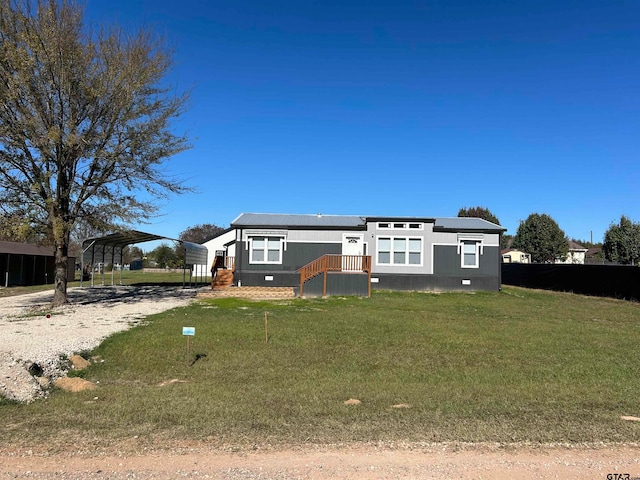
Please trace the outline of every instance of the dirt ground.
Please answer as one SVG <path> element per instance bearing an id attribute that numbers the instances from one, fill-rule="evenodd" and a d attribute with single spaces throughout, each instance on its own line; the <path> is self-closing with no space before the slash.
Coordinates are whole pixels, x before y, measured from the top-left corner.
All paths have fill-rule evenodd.
<path id="1" fill-rule="evenodd" d="M 640 478 L 640 446 L 547 446 L 441 445 L 421 445 L 385 446 L 375 445 L 312 447 L 246 452 L 232 452 L 209 449 L 205 446 L 192 445 L 125 453 L 117 449 L 89 454 L 80 450 L 53 454 L 30 449 L 24 450 L 0 449 L 0 478 L 35 479 L 53 478 L 68 479 L 173 479 L 177 478 L 244 479 L 314 479 L 318 480 L 339 479 L 356 479 L 371 480 L 394 479 L 625 479 Z"/>

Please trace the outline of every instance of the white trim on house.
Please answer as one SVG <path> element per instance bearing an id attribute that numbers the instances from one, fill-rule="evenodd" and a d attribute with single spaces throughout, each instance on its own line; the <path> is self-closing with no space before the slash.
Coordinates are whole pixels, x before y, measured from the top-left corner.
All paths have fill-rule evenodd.
<path id="1" fill-rule="evenodd" d="M 420 268 L 424 266 L 424 248 L 425 238 L 422 236 L 400 235 L 395 234 L 383 235 L 378 234 L 375 238 L 375 266 L 399 266 L 415 268 Z M 381 250 L 380 241 L 389 239 L 389 244 L 388 249 Z M 396 241 L 405 241 L 405 248 L 396 250 L 395 246 L 397 245 Z M 388 262 L 380 262 L 381 253 L 388 253 Z M 404 254 L 404 262 L 396 262 L 396 254 Z M 412 254 L 419 254 L 419 263 L 412 263 Z M 411 248 L 411 241 L 419 241 L 419 249 Z"/>
<path id="2" fill-rule="evenodd" d="M 460 237 L 458 240 L 457 252 L 461 258 L 461 268 L 465 269 L 474 268 L 479 268 L 480 260 L 480 256 L 484 254 L 484 247 L 482 239 Z M 467 255 L 473 255 L 473 263 L 467 263 Z M 473 247 L 470 249 L 466 247 Z"/>
<path id="3" fill-rule="evenodd" d="M 403 221 L 395 222 L 390 221 L 386 222 L 376 222 L 376 230 L 409 230 L 414 231 L 418 230 L 420 231 L 424 230 L 424 222 L 412 222 L 408 221 L 402 222 Z"/>
<path id="4" fill-rule="evenodd" d="M 247 250 L 249 254 L 249 264 L 282 264 L 284 251 L 286 251 L 286 236 L 277 235 L 251 234 L 247 236 Z M 258 239 L 262 239 L 261 242 L 263 242 L 262 249 L 254 246 L 258 243 Z M 277 259 L 272 259 L 272 253 L 278 251 Z M 255 257 L 260 252 L 262 259 L 256 259 Z M 277 243 L 277 249 L 275 248 L 274 243 Z"/>

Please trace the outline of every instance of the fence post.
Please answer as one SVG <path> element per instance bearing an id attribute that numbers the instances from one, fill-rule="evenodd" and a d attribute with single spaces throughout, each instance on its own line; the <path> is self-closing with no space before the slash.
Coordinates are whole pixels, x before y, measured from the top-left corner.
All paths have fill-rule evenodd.
<path id="1" fill-rule="evenodd" d="M 304 276 L 304 272 L 303 274 L 304 268 L 300 273 L 300 288 L 299 295 L 302 299 L 303 293 L 303 288 L 304 282 L 303 280 Z"/>

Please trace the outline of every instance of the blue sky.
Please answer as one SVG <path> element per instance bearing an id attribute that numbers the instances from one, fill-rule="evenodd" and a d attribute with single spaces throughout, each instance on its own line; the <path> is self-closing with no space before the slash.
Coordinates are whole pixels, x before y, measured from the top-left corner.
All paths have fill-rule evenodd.
<path id="1" fill-rule="evenodd" d="M 352 1 L 86 0 L 86 15 L 91 22 L 117 22 L 129 29 L 148 28 L 165 37 L 175 52 L 175 67 L 167 79 L 181 90 L 192 89 L 189 108 L 173 128 L 190 136 L 193 148 L 169 160 L 166 169 L 196 189 L 195 193 L 173 198 L 161 206 L 161 216 L 137 229 L 174 237 L 193 224 L 210 223 L 225 227 L 241 212 L 454 217 L 461 207 L 483 206 L 491 209 L 511 235 L 530 213 L 545 213 L 553 217 L 569 237 L 600 241 L 610 224 L 624 214 L 639 222 L 640 53 L 640 1 L 501 1 L 457 0 L 427 1 Z"/>

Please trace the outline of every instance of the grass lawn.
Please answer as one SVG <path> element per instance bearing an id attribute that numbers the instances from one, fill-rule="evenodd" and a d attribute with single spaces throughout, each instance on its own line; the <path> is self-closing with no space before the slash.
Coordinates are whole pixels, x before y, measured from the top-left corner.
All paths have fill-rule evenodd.
<path id="1" fill-rule="evenodd" d="M 222 445 L 329 443 L 368 441 L 409 442 L 640 442 L 640 423 L 620 420 L 621 415 L 640 415 L 640 304 L 622 301 L 506 287 L 502 292 L 473 294 L 374 292 L 372 298 L 297 299 L 286 303 L 245 301 L 234 299 L 205 300 L 148 318 L 148 325 L 112 336 L 92 353 L 104 359 L 81 374 L 100 385 L 98 390 L 73 394 L 55 390 L 49 399 L 26 405 L 0 403 L 0 442 L 37 443 L 63 435 L 90 443 L 110 442 L 136 436 L 141 441 L 196 439 Z M 181 336 L 183 326 L 195 327 L 189 362 L 186 357 L 186 337 Z M 269 342 L 265 342 L 265 311 L 268 316 Z M 360 405 L 344 405 L 351 398 L 360 400 Z"/>

